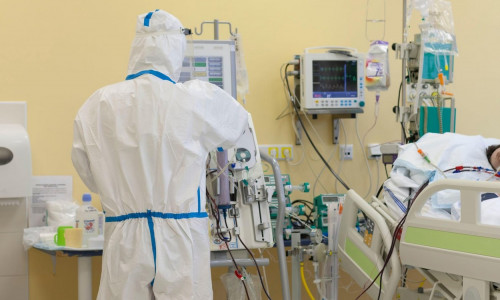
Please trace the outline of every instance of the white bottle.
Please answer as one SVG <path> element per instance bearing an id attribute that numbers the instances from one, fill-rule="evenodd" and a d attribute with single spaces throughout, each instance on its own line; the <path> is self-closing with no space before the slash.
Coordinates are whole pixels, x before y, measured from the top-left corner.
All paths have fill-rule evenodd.
<path id="1" fill-rule="evenodd" d="M 83 194 L 82 199 L 82 206 L 79 207 L 76 212 L 76 228 L 83 228 L 82 247 L 88 247 L 88 238 L 99 236 L 99 212 L 96 208 L 91 205 L 91 194 Z"/>

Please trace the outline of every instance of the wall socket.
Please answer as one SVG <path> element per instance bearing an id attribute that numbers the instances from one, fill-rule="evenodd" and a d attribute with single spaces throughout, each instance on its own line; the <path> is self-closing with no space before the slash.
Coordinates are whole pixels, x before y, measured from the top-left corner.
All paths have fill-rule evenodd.
<path id="1" fill-rule="evenodd" d="M 276 145 L 259 145 L 259 149 L 261 153 L 264 153 L 278 160 L 293 160 L 293 148 L 291 144 L 278 144 Z"/>
<path id="2" fill-rule="evenodd" d="M 342 144 L 344 145 L 340 145 L 340 152 L 339 150 L 340 156 L 340 160 L 353 160 L 353 145 L 351 144 Z"/>
<path id="3" fill-rule="evenodd" d="M 368 144 L 367 147 L 367 155 L 369 159 L 377 159 L 381 157 L 382 156 L 380 144 Z"/>

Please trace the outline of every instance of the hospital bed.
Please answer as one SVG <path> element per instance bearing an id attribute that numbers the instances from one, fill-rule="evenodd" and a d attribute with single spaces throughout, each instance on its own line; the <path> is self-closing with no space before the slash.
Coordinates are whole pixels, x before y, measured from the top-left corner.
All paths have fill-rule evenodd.
<path id="1" fill-rule="evenodd" d="M 400 219 L 395 217 L 383 201 L 373 196 L 370 203 L 361 197 L 353 190 L 348 191 L 344 206 L 339 236 L 339 257 L 341 267 L 352 276 L 361 287 L 366 288 L 376 277 L 381 269 L 384 269 L 381 283 L 379 277 L 366 292 L 372 299 L 461 299 L 500 300 L 500 292 L 496 288 L 496 282 L 500 282 L 500 227 L 496 225 L 489 225 L 481 223 L 481 195 L 485 193 L 500 193 L 500 182 L 463 180 L 455 179 L 440 179 L 423 188 L 412 203 L 401 229 L 397 230 Z M 461 204 L 461 216 L 459 220 L 430 217 L 423 212 L 434 195 L 455 189 Z M 426 280 L 427 288 L 411 289 L 406 285 L 404 275 L 409 268 L 419 272 Z M 390 258 L 386 259 L 393 243 L 393 235 L 397 235 Z"/>

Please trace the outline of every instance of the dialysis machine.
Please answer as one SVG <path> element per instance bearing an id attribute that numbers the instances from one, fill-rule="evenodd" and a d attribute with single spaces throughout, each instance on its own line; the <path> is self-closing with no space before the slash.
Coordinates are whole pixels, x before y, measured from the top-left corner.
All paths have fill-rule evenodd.
<path id="1" fill-rule="evenodd" d="M 261 164 L 261 160 L 252 120 L 250 114 L 248 127 L 243 136 L 235 147 L 226 151 L 214 151 L 210 154 L 207 171 L 207 208 L 210 218 L 210 245 L 212 251 L 239 250 L 244 250 L 245 246 L 249 248 L 264 248 L 273 246 L 272 228 L 265 182 Z M 179 82 L 195 79 L 206 81 L 218 86 L 236 98 L 236 79 L 235 46 L 234 41 L 204 40 L 189 41 L 193 53 L 188 53 L 184 61 Z"/>

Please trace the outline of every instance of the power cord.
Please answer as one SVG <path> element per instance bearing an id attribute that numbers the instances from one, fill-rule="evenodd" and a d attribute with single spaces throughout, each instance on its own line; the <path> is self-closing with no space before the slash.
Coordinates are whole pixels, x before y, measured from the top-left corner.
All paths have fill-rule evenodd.
<path id="1" fill-rule="evenodd" d="M 291 94 L 290 86 L 288 80 L 288 76 L 285 75 L 285 79 L 286 81 L 287 87 L 290 97 L 292 100 L 292 105 L 295 111 L 300 124 L 301 124 L 302 128 L 304 131 L 309 141 L 318 155 L 329 170 L 346 189 L 348 190 L 350 189 L 348 185 L 341 179 L 339 175 L 336 174 L 328 163 L 325 159 L 321 154 L 312 140 L 307 130 L 306 129 L 301 117 L 299 111 L 297 107 L 297 99 L 295 95 L 292 99 L 292 92 Z M 291 64 L 287 64 L 285 68 L 285 73 L 290 65 Z"/>

